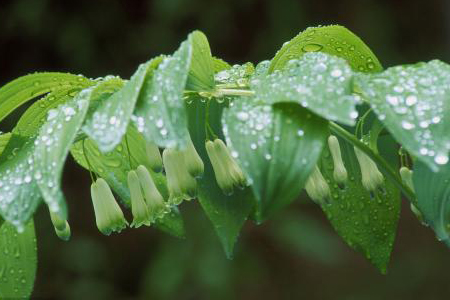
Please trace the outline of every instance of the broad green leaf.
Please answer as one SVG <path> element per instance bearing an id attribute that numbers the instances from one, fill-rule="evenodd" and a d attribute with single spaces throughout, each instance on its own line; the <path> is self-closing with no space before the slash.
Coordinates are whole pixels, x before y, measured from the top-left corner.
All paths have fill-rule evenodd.
<path id="1" fill-rule="evenodd" d="M 126 136 L 114 150 L 105 154 L 101 152 L 95 142 L 88 138 L 77 142 L 71 147 L 71 154 L 80 165 L 86 169 L 90 170 L 107 181 L 114 191 L 120 198 L 122 202 L 126 207 L 130 207 L 130 194 L 127 183 L 127 172 L 141 164 L 147 167 L 158 189 L 163 197 L 167 200 L 168 194 L 165 176 L 160 173 L 156 173 L 152 171 L 148 162 L 145 150 L 145 143 L 144 139 L 133 126 L 129 126 Z M 171 213 L 167 214 L 164 218 L 157 220 L 156 226 L 176 236 L 184 236 L 184 227 L 182 218 L 178 210 L 174 206 Z M 128 155 L 128 148 L 130 149 L 131 157 Z M 85 161 L 87 156 L 89 164 Z M 131 158 L 131 162 L 132 166 L 130 166 L 130 158 Z"/>
<path id="2" fill-rule="evenodd" d="M 124 86 L 105 101 L 100 103 L 91 117 L 87 119 L 83 127 L 83 131 L 98 144 L 99 149 L 103 152 L 107 152 L 111 151 L 121 142 L 122 138 L 126 131 L 146 76 L 147 72 L 153 68 L 152 61 L 141 64 L 128 82 Z"/>
<path id="3" fill-rule="evenodd" d="M 365 43 L 358 37 L 346 28 L 342 26 L 334 25 L 329 26 L 317 27 L 309 27 L 284 45 L 276 54 L 272 61 L 269 72 L 282 69 L 286 66 L 289 60 L 298 59 L 306 53 L 319 51 L 340 57 L 346 60 L 350 65 L 353 70 L 363 72 L 378 72 L 383 69 L 377 58 Z"/>
<path id="4" fill-rule="evenodd" d="M 67 218 L 67 209 L 64 196 L 61 190 L 61 181 L 62 173 L 66 159 L 72 144 L 84 120 L 89 106 L 89 102 L 93 89 L 89 88 L 82 91 L 73 99 L 55 109 L 49 111 L 46 123 L 41 127 L 40 132 L 34 143 L 34 175 L 44 200 L 47 204 L 52 212 L 60 215 L 63 220 Z"/>
<path id="5" fill-rule="evenodd" d="M 361 89 L 364 96 L 370 103 L 375 112 L 386 127 L 402 146 L 435 171 L 441 166 L 448 162 L 448 154 L 450 147 L 450 86 L 448 78 L 450 77 L 450 65 L 437 60 L 411 65 L 392 67 L 381 73 L 368 75 L 360 74 L 355 78 L 356 85 Z"/>
<path id="6" fill-rule="evenodd" d="M 224 132 L 229 146 L 246 174 L 257 201 L 256 206 L 256 219 L 260 223 L 296 199 L 320 156 L 326 138 L 328 134 L 328 123 L 300 106 L 292 103 L 281 103 L 274 106 L 268 105 L 259 99 L 242 97 L 232 103 L 229 108 L 225 110 L 223 116 Z"/>
<path id="7" fill-rule="evenodd" d="M 214 72 L 218 72 L 223 70 L 230 69 L 231 67 L 228 63 L 221 59 L 216 57 L 213 57 L 213 66 Z"/>
<path id="8" fill-rule="evenodd" d="M 5 133 L 0 135 L 0 157 L 3 151 L 10 139 L 11 135 L 11 133 Z"/>
<path id="9" fill-rule="evenodd" d="M 333 177 L 333 161 L 328 147 L 324 147 L 320 165 L 323 174 L 329 184 L 332 197 L 328 204 L 321 206 L 333 227 L 349 246 L 361 253 L 384 274 L 386 271 L 395 238 L 400 209 L 400 193 L 393 183 L 385 179 L 384 186 L 371 195 L 363 186 L 361 182 L 361 173 L 359 164 L 354 152 L 353 146 L 340 139 L 341 152 L 344 164 L 347 170 L 349 179 L 343 188 L 339 187 Z M 394 142 L 390 141 L 382 146 L 380 150 L 396 151 Z"/>
<path id="10" fill-rule="evenodd" d="M 144 136 L 146 140 L 155 142 L 159 147 L 184 147 L 187 141 L 188 134 L 187 127 L 187 118 L 183 98 L 183 94 L 186 84 L 190 68 L 193 49 L 189 39 L 182 43 L 177 51 L 171 56 L 165 58 L 158 64 L 158 68 L 147 77 L 135 111 L 135 123 L 138 129 Z"/>
<path id="11" fill-rule="evenodd" d="M 353 125 L 358 114 L 355 108 L 358 98 L 352 95 L 352 81 L 353 73 L 346 61 L 340 58 L 322 53 L 307 53 L 298 60 L 292 60 L 284 70 L 278 71 L 265 76 L 259 75 L 250 81 L 251 88 L 256 92 L 256 96 L 262 99 L 265 99 L 267 103 L 290 102 L 295 102 L 323 117 L 327 119 L 340 122 L 347 125 Z"/>
<path id="12" fill-rule="evenodd" d="M 60 89 L 65 89 L 74 86 L 89 84 L 92 81 L 82 76 L 67 73 L 47 72 L 42 73 L 36 73 L 23 76 L 16 79 L 1 87 L 0 90 L 0 121 L 2 120 L 18 107 L 23 104 L 32 99 L 47 93 L 56 91 Z"/>
<path id="13" fill-rule="evenodd" d="M 417 198 L 417 205 L 424 218 L 425 222 L 430 225 L 435 232 L 438 239 L 444 242 L 450 247 L 450 164 L 447 164 L 441 167 L 438 172 L 432 172 L 424 162 L 418 161 L 414 164 L 413 179 L 414 187 Z"/>
<path id="14" fill-rule="evenodd" d="M 201 31 L 195 31 L 189 35 L 188 39 L 192 46 L 192 55 L 191 64 L 187 80 L 185 89 L 195 91 L 209 91 L 213 90 L 215 85 L 214 78 L 214 69 L 213 60 L 211 55 L 211 51 L 206 37 Z"/>
<path id="15" fill-rule="evenodd" d="M 10 224 L 6 223 L 0 227 L 0 243 L 2 250 L 2 254 L 0 257 L 0 299 L 28 299 L 33 291 L 34 284 L 37 266 L 37 249 L 34 225 L 32 220 L 25 226 L 25 230 L 21 233 L 17 233 L 16 228 Z"/>
<path id="16" fill-rule="evenodd" d="M 205 168 L 203 178 L 198 180 L 198 199 L 203 209 L 213 224 L 226 254 L 230 258 L 233 254 L 233 249 L 240 231 L 243 225 L 247 219 L 254 206 L 254 197 L 250 188 L 246 188 L 243 190 L 236 190 L 234 194 L 230 196 L 225 195 L 216 183 L 214 173 L 205 148 L 205 116 L 207 104 L 196 99 L 187 105 L 189 116 L 189 127 L 192 140 L 198 153 L 204 162 Z M 211 101 L 209 107 L 209 123 L 217 135 L 223 139 L 223 135 L 221 129 L 221 116 L 223 107 L 214 101 Z"/>

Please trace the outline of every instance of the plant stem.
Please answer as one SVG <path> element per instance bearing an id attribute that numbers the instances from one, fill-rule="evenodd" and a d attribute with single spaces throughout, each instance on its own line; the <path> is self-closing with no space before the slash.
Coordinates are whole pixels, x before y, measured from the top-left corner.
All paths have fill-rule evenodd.
<path id="1" fill-rule="evenodd" d="M 221 96 L 251 96 L 255 95 L 255 91 L 251 90 L 239 89 L 217 89 L 215 92 L 216 95 L 220 97 Z"/>
<path id="2" fill-rule="evenodd" d="M 383 173 L 390 179 L 394 182 L 394 183 L 404 194 L 411 202 L 414 202 L 415 196 L 414 192 L 407 186 L 403 184 L 403 182 L 399 175 L 395 172 L 392 168 L 381 156 L 376 154 L 372 149 L 365 144 L 359 140 L 353 135 L 340 126 L 333 122 L 329 122 L 329 126 L 331 131 L 345 140 L 350 143 L 357 147 L 377 163 Z"/>

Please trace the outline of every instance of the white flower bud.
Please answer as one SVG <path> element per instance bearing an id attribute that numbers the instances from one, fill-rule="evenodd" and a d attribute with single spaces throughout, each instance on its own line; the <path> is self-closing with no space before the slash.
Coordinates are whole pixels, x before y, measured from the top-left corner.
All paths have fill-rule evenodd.
<path id="1" fill-rule="evenodd" d="M 331 194 L 329 186 L 319 169 L 317 165 L 316 165 L 313 170 L 308 179 L 305 185 L 305 189 L 309 197 L 316 203 L 320 205 L 325 205 L 330 198 L 331 198 Z"/>
<path id="2" fill-rule="evenodd" d="M 334 166 L 333 177 L 334 179 L 338 184 L 342 184 L 346 183 L 348 176 L 347 171 L 345 167 L 342 159 L 340 147 L 338 139 L 334 136 L 332 135 L 328 138 L 328 143 L 329 147 L 333 160 Z"/>
<path id="3" fill-rule="evenodd" d="M 372 159 L 359 149 L 356 147 L 354 147 L 355 154 L 359 163 L 362 177 L 362 183 L 365 189 L 371 192 L 375 191 L 378 187 L 382 185 L 384 181 L 384 178 L 382 174 L 378 169 L 377 165 Z"/>
<path id="4" fill-rule="evenodd" d="M 171 210 L 170 209 L 169 206 L 165 203 L 163 198 L 157 188 L 149 172 L 146 167 L 141 165 L 137 168 L 136 172 L 146 201 L 151 222 L 153 222 L 157 219 L 162 217 Z"/>
<path id="5" fill-rule="evenodd" d="M 150 226 L 150 218 L 146 202 L 144 200 L 138 176 L 135 171 L 132 170 L 128 172 L 128 177 L 127 179 L 130 192 L 131 202 L 131 208 L 133 217 L 133 221 L 130 226 L 137 228 L 143 225 Z"/>
<path id="6" fill-rule="evenodd" d="M 182 151 L 184 155 L 186 167 L 188 171 L 193 177 L 198 178 L 202 177 L 202 176 L 204 172 L 204 165 L 192 142 L 192 141 L 189 137 L 189 140 L 186 149 Z"/>
<path id="7" fill-rule="evenodd" d="M 163 163 L 162 165 L 162 160 L 159 148 L 158 147 L 155 143 L 146 141 L 146 152 L 150 168 L 155 172 L 160 172 L 162 169 Z"/>

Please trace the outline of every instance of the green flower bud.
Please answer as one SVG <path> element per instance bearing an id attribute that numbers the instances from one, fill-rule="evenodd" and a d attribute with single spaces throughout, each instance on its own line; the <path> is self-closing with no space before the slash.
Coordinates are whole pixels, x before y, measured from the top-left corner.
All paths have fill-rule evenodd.
<path id="1" fill-rule="evenodd" d="M 185 161 L 186 166 L 188 171 L 193 177 L 197 178 L 201 178 L 204 172 L 204 165 L 193 144 L 191 139 L 189 137 L 189 140 L 186 149 L 182 151 L 184 155 Z"/>
<path id="2" fill-rule="evenodd" d="M 378 187 L 382 185 L 384 181 L 384 178 L 382 174 L 379 170 L 375 162 L 368 156 L 363 152 L 356 147 L 354 147 L 355 153 L 360 166 L 362 178 L 362 183 L 366 190 L 371 192 L 375 191 Z"/>
<path id="3" fill-rule="evenodd" d="M 231 195 L 233 192 L 235 187 L 244 188 L 246 185 L 246 181 L 245 176 L 241 169 L 237 163 L 231 155 L 230 151 L 223 141 L 219 139 L 215 139 L 214 141 L 207 141 L 205 145 L 209 159 L 210 159 L 215 174 L 216 180 L 219 186 L 226 195 Z"/>
<path id="4" fill-rule="evenodd" d="M 325 179 L 316 164 L 314 168 L 305 185 L 305 189 L 309 197 L 316 203 L 320 205 L 325 205 L 331 197 L 330 189 Z"/>
<path id="5" fill-rule="evenodd" d="M 69 240 L 71 236 L 71 232 L 69 223 L 66 220 L 65 222 L 65 227 L 62 229 L 60 229 L 56 227 L 54 228 L 55 230 L 56 235 L 62 240 L 64 241 L 68 241 Z"/>
<path id="6" fill-rule="evenodd" d="M 414 191 L 413 181 L 412 180 L 413 171 L 408 169 L 407 167 L 401 167 L 399 172 L 403 182 L 412 190 Z M 411 210 L 417 218 L 422 224 L 426 225 L 425 221 L 424 220 L 423 215 L 417 207 L 412 203 L 410 203 L 410 208 Z"/>
<path id="7" fill-rule="evenodd" d="M 146 141 L 146 152 L 150 168 L 155 172 L 160 172 L 162 169 L 163 163 L 162 165 L 162 160 L 159 148 L 158 147 L 155 143 Z"/>
<path id="8" fill-rule="evenodd" d="M 166 213 L 170 211 L 169 206 L 165 203 L 163 198 L 157 188 L 149 172 L 146 167 L 141 165 L 137 168 L 136 172 L 139 179 L 140 185 L 141 185 L 148 208 L 150 219 L 153 223 L 157 219 L 163 217 Z"/>
<path id="9" fill-rule="evenodd" d="M 169 193 L 169 197 L 168 202 L 172 205 L 176 205 L 180 204 L 184 200 L 189 200 L 195 198 L 197 190 L 197 184 L 195 179 L 191 176 L 187 170 L 185 162 L 183 152 L 173 149 L 167 148 L 163 152 L 163 163 L 165 168 Z"/>
<path id="10" fill-rule="evenodd" d="M 119 205 L 117 203 L 106 181 L 102 178 L 98 178 L 96 182 L 91 185 L 91 195 L 93 203 L 96 220 L 97 227 L 103 234 L 108 235 L 112 232 L 119 232 L 127 226 L 128 224 Z"/>
<path id="11" fill-rule="evenodd" d="M 338 139 L 335 136 L 331 135 L 328 139 L 328 145 L 333 159 L 334 165 L 333 179 L 339 184 L 343 184 L 346 183 L 348 176 L 347 171 L 345 167 L 342 159 L 340 147 Z"/>
<path id="12" fill-rule="evenodd" d="M 141 186 L 139 180 L 138 176 L 134 170 L 128 172 L 128 176 L 127 180 L 131 198 L 131 206 L 133 218 L 133 223 L 132 221 L 131 226 L 137 228 L 143 225 L 150 226 L 150 219 L 148 210 L 147 205 L 142 194 Z"/>

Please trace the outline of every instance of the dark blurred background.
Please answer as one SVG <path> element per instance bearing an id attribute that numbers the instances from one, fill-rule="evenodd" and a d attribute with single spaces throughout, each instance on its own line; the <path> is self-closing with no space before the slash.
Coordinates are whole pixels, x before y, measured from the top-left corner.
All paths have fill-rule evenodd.
<path id="1" fill-rule="evenodd" d="M 358 299 L 449 299 L 448 269 L 450 265 L 450 251 L 435 239 L 433 232 L 419 224 L 404 203 L 396 242 L 388 274 L 383 276 L 360 255 L 347 247 L 335 233 L 318 207 L 305 200 L 298 201 L 274 219 L 260 226 L 247 223 L 240 238 L 233 261 L 226 259 L 210 223 L 195 203 L 183 204 L 182 209 L 186 223 L 187 239 L 179 240 L 151 228 L 125 231 L 119 235 L 104 237 L 97 231 L 89 193 L 90 176 L 70 161 L 64 177 L 64 187 L 69 203 L 73 238 L 67 243 L 57 240 L 45 209 L 41 207 L 36 217 L 39 252 L 39 264 L 34 297 L 45 299 Z M 149 1 L 135 0 L 60 1 L 56 0 L 0 0 L 0 85 L 32 71 L 64 71 L 94 77 L 115 74 L 128 78 L 140 63 L 162 53 L 172 53 L 191 30 L 200 29 L 208 36 L 213 54 L 231 63 L 255 62 L 271 58 L 283 43 L 308 26 L 335 24 L 344 25 L 361 37 L 373 50 L 385 67 L 435 58 L 450 62 L 450 0 L 410 0 L 278 1 L 236 0 L 228 1 L 174 0 Z M 14 118 L 10 118 L 1 125 L 7 130 Z"/>

